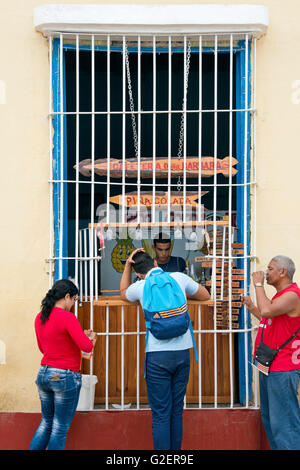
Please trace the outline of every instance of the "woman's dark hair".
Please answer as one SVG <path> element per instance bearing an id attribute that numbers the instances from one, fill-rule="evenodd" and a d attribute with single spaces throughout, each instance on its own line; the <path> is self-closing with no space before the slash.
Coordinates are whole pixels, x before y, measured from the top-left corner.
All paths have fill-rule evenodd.
<path id="1" fill-rule="evenodd" d="M 132 265 L 136 273 L 145 274 L 151 269 L 155 266 L 153 260 L 148 253 L 142 252 L 137 252 L 132 258 L 134 262 Z"/>
<path id="2" fill-rule="evenodd" d="M 78 294 L 78 289 L 75 284 L 71 281 L 67 279 L 62 279 L 57 281 L 47 293 L 42 301 L 41 306 L 41 321 L 43 325 L 48 319 L 52 309 L 57 301 L 63 298 L 68 294 L 72 297 Z"/>

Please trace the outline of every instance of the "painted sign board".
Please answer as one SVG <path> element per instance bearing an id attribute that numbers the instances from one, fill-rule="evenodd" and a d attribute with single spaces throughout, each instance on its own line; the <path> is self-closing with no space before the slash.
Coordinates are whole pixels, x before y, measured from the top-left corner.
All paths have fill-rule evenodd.
<path id="1" fill-rule="evenodd" d="M 171 207 L 184 205 L 196 207 L 198 206 L 197 200 L 199 196 L 199 192 L 186 192 L 185 198 L 183 192 L 177 192 L 170 192 L 170 205 Z M 122 194 L 110 197 L 110 202 L 120 205 L 124 205 L 127 207 L 136 207 L 138 204 L 138 196 L 137 192 L 132 192 L 124 194 L 124 201 Z M 156 207 L 168 207 L 168 192 L 155 192 L 154 203 Z M 140 192 L 140 206 L 152 207 L 153 203 L 153 192 Z M 207 191 L 201 191 L 201 197 L 209 192 Z"/>
<path id="2" fill-rule="evenodd" d="M 158 157 L 155 159 L 142 157 L 139 161 L 135 158 L 118 159 L 114 158 L 109 158 L 109 169 L 111 178 L 121 178 L 124 172 L 126 177 L 137 178 L 138 172 L 142 178 L 152 178 L 155 170 L 155 178 L 164 178 L 168 176 L 169 168 L 169 158 Z M 229 177 L 231 171 L 232 176 L 236 176 L 237 170 L 234 166 L 239 162 L 234 158 L 226 157 L 222 159 L 211 157 L 201 157 L 201 177 L 210 177 L 217 173 Z M 186 176 L 190 178 L 199 176 L 199 157 L 187 157 L 185 158 L 170 158 L 170 171 L 172 176 L 184 175 L 184 162 L 186 162 Z M 108 169 L 108 158 L 94 160 L 94 172 L 100 176 L 106 176 Z M 92 163 L 92 159 L 84 159 L 79 164 L 79 171 L 83 176 L 91 176 Z M 230 160 L 232 165 L 230 168 Z"/>

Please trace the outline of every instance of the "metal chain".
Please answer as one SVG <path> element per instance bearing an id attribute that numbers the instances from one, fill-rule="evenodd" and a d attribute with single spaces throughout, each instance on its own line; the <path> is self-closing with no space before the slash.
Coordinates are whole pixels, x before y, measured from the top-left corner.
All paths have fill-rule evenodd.
<path id="1" fill-rule="evenodd" d="M 134 106 L 132 89 L 130 71 L 129 60 L 129 56 L 126 42 L 125 44 L 125 60 L 127 73 L 128 89 L 130 106 L 131 114 L 132 125 L 133 135 L 134 144 L 136 159 L 138 159 L 138 137 L 136 127 L 136 123 L 134 111 Z"/>
<path id="2" fill-rule="evenodd" d="M 186 63 L 186 71 L 184 79 L 184 91 L 182 109 L 183 110 L 181 118 L 181 123 L 179 139 L 178 150 L 177 157 L 180 159 L 182 156 L 183 149 L 184 129 L 184 118 L 185 120 L 184 110 L 187 101 L 188 81 L 190 65 L 191 49 L 191 44 L 189 40 L 188 47 Z"/>
<path id="3" fill-rule="evenodd" d="M 178 149 L 177 158 L 180 160 L 182 157 L 183 149 L 184 133 L 184 129 L 185 115 L 184 110 L 186 106 L 187 102 L 188 83 L 189 71 L 190 67 L 191 47 L 191 43 L 189 40 L 188 45 L 187 55 L 186 62 L 186 68 L 184 80 L 184 91 L 182 109 L 181 121 L 179 138 Z M 181 192 L 181 185 L 182 187 L 181 178 L 179 175 L 177 183 L 177 190 Z"/>

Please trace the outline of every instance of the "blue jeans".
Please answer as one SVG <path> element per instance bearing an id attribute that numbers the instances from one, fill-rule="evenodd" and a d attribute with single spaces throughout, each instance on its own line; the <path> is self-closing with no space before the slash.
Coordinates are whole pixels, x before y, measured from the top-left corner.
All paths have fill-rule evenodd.
<path id="1" fill-rule="evenodd" d="M 277 371 L 271 372 L 267 376 L 260 372 L 259 376 L 260 386 L 261 418 L 272 450 L 300 450 L 300 411 L 298 399 L 298 390 L 300 383 L 300 369 L 297 370 L 278 372 Z"/>
<path id="2" fill-rule="evenodd" d="M 80 390 L 81 388 L 82 378 L 80 373 L 65 369 L 54 368 L 46 366 L 41 366 L 36 381 L 41 402 L 42 419 L 40 424 L 34 435 L 30 445 L 30 450 L 45 450 L 48 446 L 48 450 L 64 450 L 66 439 L 68 431 L 78 404 Z"/>
<path id="3" fill-rule="evenodd" d="M 182 441 L 182 421 L 184 398 L 189 378 L 190 364 L 190 352 L 188 350 L 152 352 L 146 353 L 146 380 L 148 400 L 152 411 L 152 424 L 153 444 L 155 450 L 180 450 Z"/>

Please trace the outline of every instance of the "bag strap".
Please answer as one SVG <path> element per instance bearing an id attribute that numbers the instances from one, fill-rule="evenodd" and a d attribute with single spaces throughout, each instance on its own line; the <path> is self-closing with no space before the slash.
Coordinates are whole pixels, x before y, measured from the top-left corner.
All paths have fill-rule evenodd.
<path id="1" fill-rule="evenodd" d="M 261 338 L 260 343 L 263 343 L 263 334 L 267 319 L 266 317 L 264 323 L 262 330 Z"/>
<path id="2" fill-rule="evenodd" d="M 289 339 L 276 349 L 278 351 L 283 348 L 291 341 L 295 338 L 297 334 L 300 330 L 300 326 L 297 330 Z M 267 318 L 266 318 L 264 322 L 264 325 L 262 331 L 260 343 L 263 343 L 263 332 L 266 324 Z"/>
<path id="3" fill-rule="evenodd" d="M 284 343 L 279 347 L 277 348 L 278 350 L 283 348 L 284 347 L 291 341 L 295 338 L 297 334 L 300 330 L 300 326 L 295 333 Z"/>

